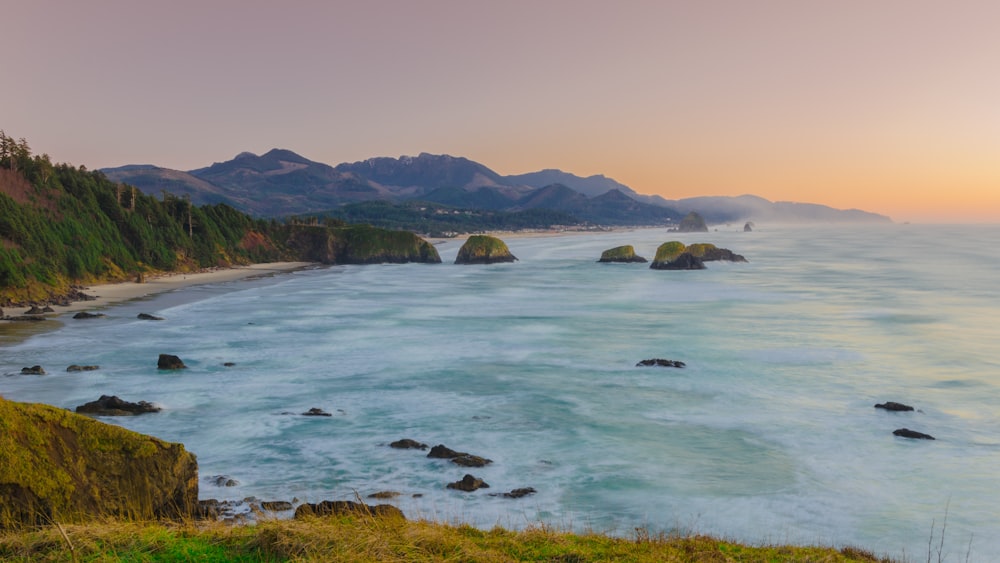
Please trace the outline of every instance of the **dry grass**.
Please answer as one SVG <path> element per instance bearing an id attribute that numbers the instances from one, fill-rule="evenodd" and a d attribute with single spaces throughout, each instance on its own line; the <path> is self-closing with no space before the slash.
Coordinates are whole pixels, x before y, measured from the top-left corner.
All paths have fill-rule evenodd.
<path id="1" fill-rule="evenodd" d="M 217 522 L 157 523 L 107 521 L 98 523 L 0 533 L 0 561 L 254 561 L 353 562 L 421 561 L 478 562 L 540 561 L 559 563 L 574 563 L 608 561 L 657 562 L 774 562 L 787 561 L 816 562 L 889 561 L 862 550 L 780 546 L 748 546 L 704 536 L 672 537 L 638 532 L 634 538 L 614 538 L 598 534 L 573 534 L 538 526 L 520 532 L 497 528 L 486 531 L 467 526 L 354 515 L 296 520 L 266 520 L 251 526 L 232 526 Z"/>

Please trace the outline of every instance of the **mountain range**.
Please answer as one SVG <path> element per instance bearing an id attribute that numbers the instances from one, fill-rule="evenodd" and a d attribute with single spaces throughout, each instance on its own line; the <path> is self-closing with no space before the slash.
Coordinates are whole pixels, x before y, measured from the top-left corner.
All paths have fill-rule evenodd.
<path id="1" fill-rule="evenodd" d="M 691 198 L 675 200 L 640 194 L 623 184 L 602 175 L 582 177 L 553 168 L 526 174 L 504 176 L 468 158 L 422 153 L 418 156 L 380 157 L 333 166 L 310 160 L 287 149 L 273 149 L 262 155 L 244 152 L 229 160 L 186 172 L 150 165 L 130 165 L 100 170 L 112 181 L 133 185 L 149 195 L 165 191 L 189 199 L 196 204 L 225 203 L 254 216 L 271 217 L 328 212 L 346 204 L 378 200 L 396 203 L 420 201 L 457 208 L 491 211 L 515 211 L 546 209 L 565 213 L 588 223 L 610 225 L 660 225 L 674 223 L 688 211 L 697 211 L 710 223 L 738 222 L 747 220 L 781 222 L 890 222 L 888 217 L 858 210 L 839 210 L 822 205 L 771 201 L 756 196 Z"/>

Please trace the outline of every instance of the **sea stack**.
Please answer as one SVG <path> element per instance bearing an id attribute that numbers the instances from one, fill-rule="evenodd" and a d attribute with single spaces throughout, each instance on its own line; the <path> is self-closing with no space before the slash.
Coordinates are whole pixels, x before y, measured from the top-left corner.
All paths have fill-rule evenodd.
<path id="1" fill-rule="evenodd" d="M 648 261 L 645 258 L 636 254 L 633 245 L 625 245 L 606 250 L 602 254 L 598 262 L 603 263 L 644 263 Z"/>
<path id="2" fill-rule="evenodd" d="M 680 232 L 707 232 L 708 228 L 704 218 L 696 212 L 692 211 L 682 218 L 677 229 Z"/>
<path id="3" fill-rule="evenodd" d="M 511 254 L 506 244 L 501 239 L 486 235 L 473 235 L 468 238 L 459 251 L 454 264 L 489 264 L 518 261 L 516 257 Z"/>
<path id="4" fill-rule="evenodd" d="M 703 261 L 689 252 L 684 244 L 678 241 L 671 241 L 662 244 L 658 247 L 653 261 L 650 266 L 651 269 L 666 270 L 690 270 L 705 269 Z"/>

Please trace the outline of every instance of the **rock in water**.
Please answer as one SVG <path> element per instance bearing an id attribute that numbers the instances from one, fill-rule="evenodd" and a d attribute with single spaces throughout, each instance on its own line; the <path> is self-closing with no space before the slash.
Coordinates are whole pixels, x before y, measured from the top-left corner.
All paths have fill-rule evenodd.
<path id="1" fill-rule="evenodd" d="M 487 235 L 474 235 L 469 237 L 460 249 L 454 264 L 490 264 L 517 261 L 517 258 L 512 255 L 503 240 Z"/>
<path id="2" fill-rule="evenodd" d="M 717 247 L 713 244 L 707 243 L 698 243 L 688 246 L 678 241 L 672 241 L 661 244 L 658 248 L 650 268 L 662 270 L 681 270 L 704 269 L 704 262 L 711 261 L 722 261 L 747 262 L 746 258 L 727 249 Z"/>
<path id="3" fill-rule="evenodd" d="M 422 443 L 412 439 L 407 438 L 395 441 L 389 444 L 390 447 L 400 449 L 416 449 L 425 450 L 428 448 L 427 444 Z"/>
<path id="4" fill-rule="evenodd" d="M 104 313 L 91 313 L 82 311 L 75 314 L 72 318 L 75 319 L 89 319 L 105 317 Z"/>
<path id="5" fill-rule="evenodd" d="M 23 367 L 20 373 L 26 375 L 45 375 L 46 373 L 42 366 L 38 365 L 36 365 L 29 367 Z"/>
<path id="6" fill-rule="evenodd" d="M 170 443 L 47 405 L 19 403 L 0 399 L 0 417 L 6 430 L 0 433 L 0 454 L 4 458 L 0 469 L 0 529 L 24 525 L 49 525 L 53 522 L 72 523 L 111 517 L 133 521 L 163 518 L 185 518 L 193 516 L 198 503 L 197 459 L 180 444 Z"/>
<path id="7" fill-rule="evenodd" d="M 894 430 L 893 434 L 900 437 L 916 439 L 936 440 L 933 436 L 905 428 Z"/>
<path id="8" fill-rule="evenodd" d="M 448 484 L 446 488 L 470 492 L 483 488 L 489 488 L 489 485 L 481 479 L 466 473 L 462 480 Z"/>
<path id="9" fill-rule="evenodd" d="M 164 318 L 153 315 L 146 313 L 139 313 L 137 316 L 138 319 L 143 320 L 152 320 L 159 321 L 164 320 Z"/>
<path id="10" fill-rule="evenodd" d="M 890 411 L 902 412 L 909 411 L 914 411 L 914 407 L 907 405 L 890 401 L 885 402 L 887 403 L 881 404 L 876 404 L 874 408 L 884 409 Z"/>
<path id="11" fill-rule="evenodd" d="M 186 366 L 178 356 L 166 354 L 160 354 L 158 360 L 157 368 L 163 370 L 167 370 L 186 369 Z"/>
<path id="12" fill-rule="evenodd" d="M 644 263 L 648 261 L 640 256 L 636 255 L 633 245 L 625 245 L 606 250 L 602 254 L 598 262 L 605 263 Z"/>
<path id="13" fill-rule="evenodd" d="M 82 414 L 89 414 L 107 416 L 129 416 L 139 414 L 160 412 L 163 409 L 145 401 L 140 401 L 136 403 L 125 401 L 116 396 L 112 396 L 102 395 L 99 399 L 76 407 L 76 412 Z"/>

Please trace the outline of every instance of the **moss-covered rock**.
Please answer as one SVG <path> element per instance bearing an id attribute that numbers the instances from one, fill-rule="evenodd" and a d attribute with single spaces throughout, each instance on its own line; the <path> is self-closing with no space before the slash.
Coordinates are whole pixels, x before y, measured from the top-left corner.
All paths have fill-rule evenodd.
<path id="1" fill-rule="evenodd" d="M 644 258 L 637 255 L 632 245 L 625 245 L 606 250 L 602 254 L 598 262 L 606 263 L 607 262 L 630 263 L 644 263 L 648 261 Z"/>
<path id="2" fill-rule="evenodd" d="M 674 260 L 686 251 L 686 245 L 678 241 L 670 241 L 662 244 L 658 247 L 653 262 L 656 263 L 665 263 Z"/>
<path id="3" fill-rule="evenodd" d="M 704 218 L 695 211 L 690 212 L 682 218 L 677 229 L 680 232 L 707 232 L 708 228 Z"/>
<path id="4" fill-rule="evenodd" d="M 18 403 L 0 398 L 0 528 L 39 524 L 74 522 L 110 516 L 137 519 L 185 517 L 191 515 L 197 505 L 198 485 L 196 457 L 180 444 L 170 443 L 47 405 Z"/>
<path id="5" fill-rule="evenodd" d="M 487 264 L 507 262 L 513 262 L 517 260 L 510 252 L 506 244 L 501 239 L 486 235 L 474 235 L 469 237 L 460 249 L 454 264 Z"/>
<path id="6" fill-rule="evenodd" d="M 687 246 L 678 241 L 670 241 L 659 246 L 654 259 L 650 267 L 653 269 L 676 270 L 705 269 L 703 262 L 723 260 L 738 262 L 744 262 L 748 261 L 742 256 L 734 253 L 729 249 L 719 248 L 710 243 L 697 243 Z"/>
<path id="7" fill-rule="evenodd" d="M 435 247 L 425 240 L 411 232 L 382 229 L 364 225 L 355 225 L 340 227 L 329 227 L 322 225 L 297 225 L 290 228 L 287 244 L 301 259 L 329 264 L 361 264 L 418 262 L 423 263 L 440 263 L 441 259 Z"/>
<path id="8" fill-rule="evenodd" d="M 703 261 L 723 261 L 746 262 L 748 261 L 741 255 L 733 253 L 731 250 L 717 247 L 713 244 L 709 243 L 697 243 L 688 246 L 686 251 L 699 258 Z"/>

